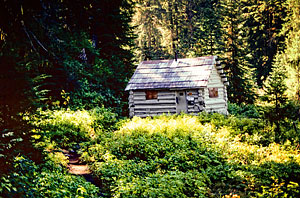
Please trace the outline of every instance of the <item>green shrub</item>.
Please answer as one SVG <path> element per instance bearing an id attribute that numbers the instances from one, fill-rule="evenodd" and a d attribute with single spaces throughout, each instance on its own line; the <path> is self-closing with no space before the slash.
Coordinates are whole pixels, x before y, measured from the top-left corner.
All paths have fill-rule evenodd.
<path id="1" fill-rule="evenodd" d="M 234 103 L 228 103 L 228 110 L 229 114 L 239 117 L 254 118 L 262 118 L 263 114 L 262 109 L 252 104 L 243 104 L 239 105 Z"/>
<path id="2" fill-rule="evenodd" d="M 106 130 L 112 129 L 117 120 L 116 116 L 117 115 L 104 108 L 96 108 L 89 111 L 84 110 L 80 110 L 74 111 L 68 109 L 64 110 L 65 109 L 50 111 L 52 110 L 40 111 L 34 115 L 31 122 L 34 127 L 33 136 L 36 140 L 36 145 L 47 149 L 55 147 L 66 148 L 76 148 L 81 143 L 90 141 Z"/>
<path id="3" fill-rule="evenodd" d="M 223 169 L 224 158 L 213 149 L 214 142 L 211 127 L 201 124 L 196 117 L 185 115 L 177 116 L 161 116 L 153 119 L 147 118 L 146 119 L 136 118 L 130 121 L 124 122 L 122 127 L 112 135 L 101 139 L 100 143 L 89 147 L 83 154 L 83 158 L 90 162 L 92 170 L 102 182 L 102 188 L 107 196 L 128 197 L 191 197 L 207 197 L 210 191 L 210 188 L 213 183 L 226 182 L 228 178 L 227 175 L 228 170 L 217 171 Z"/>
<path id="4" fill-rule="evenodd" d="M 5 177 L 1 177 L 0 195 L 4 197 L 42 197 L 40 198 L 49 197 L 99 197 L 99 189 L 92 184 L 86 181 L 83 177 L 73 176 L 67 173 L 62 169 L 54 165 L 50 162 L 46 163 L 46 165 L 36 165 L 31 161 L 23 157 L 17 157 L 14 164 L 14 171 L 10 175 Z"/>
<path id="5" fill-rule="evenodd" d="M 214 128 L 218 129 L 223 128 L 227 128 L 230 132 L 231 137 L 240 136 L 241 140 L 254 144 L 268 145 L 274 141 L 275 135 L 275 126 L 271 124 L 265 120 L 256 118 L 238 118 L 232 115 L 228 116 L 216 113 L 212 114 L 205 113 L 201 113 L 198 117 L 200 123 L 205 124 L 211 124 Z"/>
<path id="6" fill-rule="evenodd" d="M 100 128 L 103 130 L 107 130 L 111 131 L 115 129 L 115 126 L 118 120 L 117 119 L 117 114 L 113 113 L 112 112 L 110 109 L 107 109 L 103 107 L 96 107 L 96 108 L 89 110 L 89 114 L 94 118 L 94 122 L 93 127 L 95 129 Z"/>
<path id="7" fill-rule="evenodd" d="M 218 114 L 204 114 L 197 116 L 183 115 L 163 116 L 142 119 L 135 117 L 130 120 L 122 121 L 118 130 L 113 133 L 104 133 L 98 137 L 97 144 L 91 145 L 82 154 L 83 158 L 91 164 L 91 169 L 101 182 L 103 192 L 106 196 L 123 197 L 221 197 L 230 194 L 243 197 L 256 196 L 264 191 L 262 186 L 271 185 L 274 181 L 271 176 L 275 175 L 277 179 L 287 185 L 291 182 L 300 183 L 300 178 L 293 176 L 293 172 L 298 173 L 300 162 L 298 151 L 290 145 L 281 145 L 273 143 L 272 135 L 273 129 L 262 119 L 228 117 Z M 294 195 L 296 192 L 283 187 L 280 189 L 289 195 Z"/>

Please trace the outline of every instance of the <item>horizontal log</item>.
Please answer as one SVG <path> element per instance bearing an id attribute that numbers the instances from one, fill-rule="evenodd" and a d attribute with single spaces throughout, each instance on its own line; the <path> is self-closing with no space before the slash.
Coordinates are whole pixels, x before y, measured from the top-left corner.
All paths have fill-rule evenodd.
<path id="1" fill-rule="evenodd" d="M 223 88 L 224 86 L 224 85 L 221 81 L 218 83 L 209 83 L 207 87 L 210 88 Z"/>
<path id="2" fill-rule="evenodd" d="M 135 105 L 135 107 L 133 108 L 138 109 L 171 109 L 176 108 L 176 105 L 160 104 L 158 105 Z"/>
<path id="3" fill-rule="evenodd" d="M 204 109 L 205 108 L 198 110 L 200 109 L 190 109 L 189 108 L 188 113 L 199 113 L 203 111 Z"/>
<path id="4" fill-rule="evenodd" d="M 175 95 L 175 91 L 158 91 L 158 96 L 169 95 Z"/>
<path id="5" fill-rule="evenodd" d="M 140 113 L 140 114 L 142 113 L 146 114 L 144 113 L 168 113 L 168 112 L 172 113 L 176 113 L 176 109 L 151 109 L 151 111 L 141 110 L 135 110 L 135 113 Z"/>
<path id="6" fill-rule="evenodd" d="M 213 109 L 211 110 L 215 109 L 218 109 L 225 108 L 225 104 L 219 104 L 217 105 L 206 105 L 205 108 L 207 110 Z"/>
<path id="7" fill-rule="evenodd" d="M 159 100 L 170 99 L 175 99 L 175 94 L 173 95 L 162 95 L 164 96 L 159 95 L 158 98 Z"/>
<path id="8" fill-rule="evenodd" d="M 223 107 L 219 107 L 221 108 L 206 108 L 205 111 L 208 112 L 223 112 L 227 111 L 227 108 Z"/>
<path id="9" fill-rule="evenodd" d="M 211 97 L 210 100 L 205 101 L 205 104 L 206 106 L 215 105 L 225 104 L 225 102 L 223 98 L 214 99 L 214 101 Z"/>
<path id="10" fill-rule="evenodd" d="M 222 73 L 224 73 L 224 70 L 223 69 L 219 69 L 217 70 L 219 74 Z"/>
<path id="11" fill-rule="evenodd" d="M 138 91 L 134 91 L 133 94 L 135 96 L 145 96 L 147 94 L 143 91 L 144 92 Z"/>
<path id="12" fill-rule="evenodd" d="M 173 97 L 173 100 L 159 100 L 155 99 L 151 100 L 138 101 L 134 101 L 134 102 L 135 105 L 140 104 L 138 105 L 146 104 L 144 105 L 151 104 L 159 104 L 157 105 L 164 104 L 174 104 L 175 106 L 176 101 Z"/>
<path id="13" fill-rule="evenodd" d="M 133 99 L 134 101 L 145 100 L 146 100 L 146 97 L 144 96 L 134 96 Z"/>
<path id="14" fill-rule="evenodd" d="M 222 81 L 224 82 L 228 81 L 227 77 L 222 77 Z"/>
<path id="15" fill-rule="evenodd" d="M 161 113 L 157 112 L 159 113 L 136 113 L 133 115 L 140 117 L 149 117 L 152 116 L 150 117 L 155 116 L 166 114 L 165 115 L 171 114 L 170 115 L 175 113 Z"/>
<path id="16" fill-rule="evenodd" d="M 135 116 L 143 118 L 150 117 L 152 117 L 161 115 L 163 114 L 144 114 L 140 115 L 135 115 Z"/>

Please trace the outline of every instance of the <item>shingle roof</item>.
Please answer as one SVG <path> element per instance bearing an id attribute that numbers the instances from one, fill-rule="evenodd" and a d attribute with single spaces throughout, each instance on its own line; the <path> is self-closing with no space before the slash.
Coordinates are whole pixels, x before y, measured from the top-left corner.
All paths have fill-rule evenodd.
<path id="1" fill-rule="evenodd" d="M 139 64 L 136 70 L 128 84 L 125 90 L 153 89 L 176 88 L 196 88 L 205 87 L 207 84 L 213 67 L 216 63 L 216 56 L 205 56 L 207 57 L 190 58 L 174 60 L 160 60 L 144 61 Z"/>

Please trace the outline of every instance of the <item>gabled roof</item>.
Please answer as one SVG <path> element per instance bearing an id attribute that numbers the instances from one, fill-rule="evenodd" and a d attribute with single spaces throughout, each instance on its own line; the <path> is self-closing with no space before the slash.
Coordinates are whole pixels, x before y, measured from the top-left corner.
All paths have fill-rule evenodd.
<path id="1" fill-rule="evenodd" d="M 217 56 L 205 56 L 207 57 L 190 58 L 174 60 L 160 60 L 144 61 L 139 64 L 136 70 L 128 84 L 125 90 L 127 91 L 130 90 L 153 89 L 176 88 L 198 88 L 207 86 L 208 80 L 210 76 L 212 70 L 216 62 Z"/>

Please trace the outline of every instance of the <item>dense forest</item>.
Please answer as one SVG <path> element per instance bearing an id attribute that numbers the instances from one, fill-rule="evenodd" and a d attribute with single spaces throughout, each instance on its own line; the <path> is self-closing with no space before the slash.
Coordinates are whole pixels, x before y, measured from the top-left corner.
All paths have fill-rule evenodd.
<path id="1" fill-rule="evenodd" d="M 300 0 L 88 0 L 84 1 L 76 0 L 0 0 L 0 197 L 300 197 L 300 191 L 300 103 Z M 217 54 L 229 80 L 228 93 L 228 115 L 202 113 L 196 116 L 182 114 L 178 115 L 164 115 L 152 118 L 128 118 L 128 95 L 125 88 L 139 61 L 207 56 Z M 92 183 L 81 176 L 73 175 L 68 172 L 69 158 L 65 151 L 80 154 L 80 163 L 87 164 L 93 178 Z"/>

